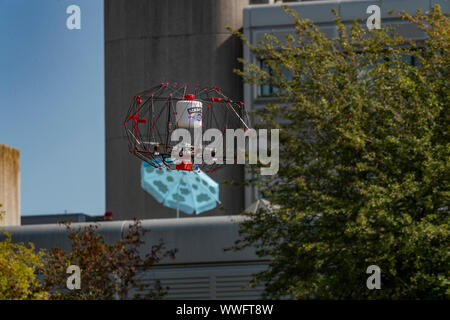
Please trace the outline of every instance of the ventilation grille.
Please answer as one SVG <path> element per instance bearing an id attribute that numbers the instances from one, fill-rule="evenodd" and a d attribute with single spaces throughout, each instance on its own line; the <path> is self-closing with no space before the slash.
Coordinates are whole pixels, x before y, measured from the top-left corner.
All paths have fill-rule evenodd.
<path id="1" fill-rule="evenodd" d="M 264 285 L 259 285 L 254 287 L 250 287 L 249 284 L 253 277 L 250 275 L 241 274 L 243 275 L 224 275 L 216 277 L 216 299 L 259 299 L 264 289 Z"/>
<path id="2" fill-rule="evenodd" d="M 184 268 L 175 267 L 162 269 L 154 269 L 141 274 L 138 278 L 141 284 L 149 284 L 153 286 L 157 280 L 167 293 L 163 299 L 189 300 L 202 299 L 259 299 L 265 286 L 261 285 L 253 287 L 249 287 L 249 283 L 255 274 L 268 268 L 264 265 L 238 265 L 236 266 L 194 267 Z M 135 294 L 131 292 L 130 297 Z"/>
<path id="3" fill-rule="evenodd" d="M 191 277 L 187 278 L 179 277 L 173 277 L 169 278 L 159 278 L 161 285 L 167 292 L 165 299 L 209 299 L 210 293 L 210 279 L 207 277 Z"/>

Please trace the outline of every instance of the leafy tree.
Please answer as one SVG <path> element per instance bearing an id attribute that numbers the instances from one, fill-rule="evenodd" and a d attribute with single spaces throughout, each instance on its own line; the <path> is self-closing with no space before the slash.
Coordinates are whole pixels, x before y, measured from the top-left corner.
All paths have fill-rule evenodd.
<path id="1" fill-rule="evenodd" d="M 269 269 L 256 277 L 252 283 L 263 281 L 266 285 L 265 295 L 271 299 L 291 294 L 297 298 L 344 299 L 433 299 L 450 297 L 450 252 L 449 209 L 450 161 L 449 118 L 450 84 L 449 19 L 437 6 L 426 15 L 419 11 L 415 17 L 402 12 L 402 17 L 428 34 L 426 41 L 418 43 L 406 39 L 387 29 L 367 31 L 357 21 L 347 28 L 336 15 L 339 34 L 335 39 L 327 38 L 311 21 L 299 19 L 295 11 L 285 8 L 294 20 L 295 32 L 282 40 L 270 35 L 256 45 L 251 44 L 240 32 L 234 31 L 265 65 L 266 69 L 247 61 L 240 60 L 244 65 L 243 71 L 236 70 L 246 82 L 274 86 L 276 99 L 254 114 L 261 128 L 280 128 L 280 167 L 277 175 L 254 181 L 264 197 L 280 209 L 247 214 L 249 220 L 241 225 L 241 237 L 233 249 L 255 246 L 259 255 L 272 257 Z M 366 268 L 374 264 L 381 268 L 381 290 L 368 290 Z"/>
<path id="2" fill-rule="evenodd" d="M 5 240 L 0 241 L 0 300 L 14 300 L 37 299 L 45 300 L 48 299 L 48 294 L 43 288 L 36 275 L 37 270 L 42 267 L 42 257 L 44 253 L 41 251 L 35 253 L 34 246 L 31 242 L 29 248 L 21 243 L 16 244 L 12 243 L 11 236 L 4 231 Z M 0 220 L 3 213 L 4 211 L 0 213 Z"/>
<path id="3" fill-rule="evenodd" d="M 165 294 L 163 289 L 157 282 L 153 285 L 139 285 L 137 277 L 139 271 L 145 271 L 165 257 L 175 257 L 176 250 L 165 251 L 162 240 L 157 244 L 152 246 L 151 251 L 144 256 L 139 253 L 139 249 L 143 242 L 142 237 L 146 231 L 142 228 L 140 220 L 135 220 L 122 240 L 110 244 L 106 242 L 104 236 L 97 233 L 98 226 L 92 225 L 81 228 L 74 229 L 67 223 L 66 227 L 72 244 L 72 252 L 66 252 L 58 248 L 54 248 L 48 253 L 46 266 L 43 270 L 45 286 L 51 293 L 51 299 L 124 299 L 128 298 L 130 290 L 136 291 L 134 298 L 149 299 L 159 299 Z M 81 270 L 81 289 L 67 290 L 66 286 L 67 276 L 66 271 L 69 265 L 77 265 Z M 145 291 L 145 294 L 139 294 Z"/>

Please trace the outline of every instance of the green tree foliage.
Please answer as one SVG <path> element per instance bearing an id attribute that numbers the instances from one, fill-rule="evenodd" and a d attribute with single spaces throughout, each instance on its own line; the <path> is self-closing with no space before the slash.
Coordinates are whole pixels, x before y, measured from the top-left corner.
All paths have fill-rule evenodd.
<path id="1" fill-rule="evenodd" d="M 140 220 L 136 219 L 122 239 L 113 243 L 107 243 L 103 235 L 97 233 L 98 226 L 92 225 L 86 227 L 74 229 L 67 223 L 66 227 L 72 244 L 72 252 L 66 252 L 58 248 L 53 248 L 47 257 L 46 266 L 43 270 L 45 286 L 51 293 L 51 299 L 78 299 L 82 300 L 101 299 L 124 299 L 129 298 L 130 289 L 135 291 L 134 298 L 147 299 L 158 299 L 164 295 L 164 290 L 157 282 L 153 284 L 140 285 L 137 277 L 140 271 L 145 271 L 165 257 L 174 258 L 176 250 L 165 250 L 162 240 L 151 248 L 150 252 L 144 255 L 138 251 L 143 243 L 142 237 L 146 231 L 142 228 Z M 70 290 L 66 289 L 66 282 L 69 275 L 65 273 L 69 265 L 77 265 L 81 270 L 81 289 Z"/>
<path id="2" fill-rule="evenodd" d="M 264 60 L 267 70 L 244 60 L 244 71 L 236 70 L 248 83 L 270 85 L 279 89 L 276 99 L 255 114 L 262 128 L 280 128 L 280 167 L 278 175 L 257 181 L 259 191 L 280 209 L 248 214 L 249 220 L 241 226 L 241 240 L 236 243 L 235 250 L 251 245 L 258 247 L 258 254 L 271 256 L 270 268 L 256 277 L 253 282 L 263 281 L 267 284 L 265 294 L 273 298 L 290 295 L 300 298 L 351 299 L 421 299 L 450 297 L 449 271 L 450 267 L 449 197 L 450 171 L 449 115 L 450 87 L 449 18 L 436 6 L 430 13 L 413 16 L 402 13 L 403 18 L 428 34 L 427 41 L 416 43 L 405 39 L 386 29 L 368 31 L 356 22 L 347 28 L 337 16 L 338 37 L 331 39 L 324 36 L 312 22 L 300 19 L 294 11 L 285 8 L 294 19 L 295 33 L 282 40 L 270 35 L 254 46 L 240 32 L 234 31 L 259 59 Z M 381 268 L 381 290 L 368 290 L 366 286 L 366 268 L 373 263 Z M 414 66 L 408 61 L 411 56 L 417 62 Z M 288 70 L 293 77 L 285 77 Z"/>
<path id="3" fill-rule="evenodd" d="M 43 251 L 35 253 L 34 246 L 30 243 L 28 247 L 20 243 L 16 244 L 12 243 L 10 235 L 3 233 L 7 237 L 2 241 L 0 241 L 0 300 L 14 300 L 37 299 L 44 300 L 48 299 L 48 294 L 43 288 L 36 275 L 38 269 L 42 268 L 42 261 Z"/>
<path id="4" fill-rule="evenodd" d="M 40 251 L 36 254 L 32 243 L 29 244 L 29 248 L 21 243 L 17 244 L 12 243 L 11 236 L 5 232 L 1 232 L 5 237 L 4 241 L 0 241 L 0 300 L 15 300 L 36 299 L 47 300 L 48 294 L 41 285 L 36 275 L 37 270 L 42 267 L 42 257 L 44 253 Z M 0 221 L 5 212 L 1 210 L 2 204 L 0 204 Z"/>

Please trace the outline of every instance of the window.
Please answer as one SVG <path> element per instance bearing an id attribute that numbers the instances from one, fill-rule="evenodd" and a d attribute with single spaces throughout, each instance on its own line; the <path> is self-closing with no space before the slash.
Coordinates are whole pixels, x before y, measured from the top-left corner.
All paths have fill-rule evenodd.
<path id="1" fill-rule="evenodd" d="M 272 86 L 268 84 L 261 84 L 263 85 L 259 85 L 257 93 L 258 98 L 259 97 L 272 97 L 276 95 L 280 90 L 281 89 Z M 260 69 L 270 74 L 271 72 L 269 68 L 265 63 L 264 60 L 259 59 L 259 65 Z M 291 81 L 293 78 L 292 71 L 288 70 L 284 70 L 283 74 L 286 79 L 286 80 Z"/>

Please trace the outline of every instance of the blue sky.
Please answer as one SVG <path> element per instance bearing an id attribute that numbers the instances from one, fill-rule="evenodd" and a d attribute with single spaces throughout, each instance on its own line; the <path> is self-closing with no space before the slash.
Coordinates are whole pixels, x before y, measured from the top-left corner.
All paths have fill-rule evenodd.
<path id="1" fill-rule="evenodd" d="M 89 214 L 103 214 L 105 205 L 104 122 L 104 62 L 103 29 L 103 0 L 0 0 L 0 143 L 17 148 L 21 151 L 21 215 L 73 212 L 81 212 Z M 67 15 L 66 8 L 73 4 L 81 8 L 81 30 L 69 30 L 66 26 Z"/>

